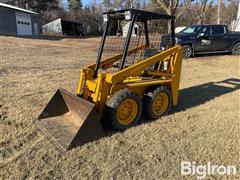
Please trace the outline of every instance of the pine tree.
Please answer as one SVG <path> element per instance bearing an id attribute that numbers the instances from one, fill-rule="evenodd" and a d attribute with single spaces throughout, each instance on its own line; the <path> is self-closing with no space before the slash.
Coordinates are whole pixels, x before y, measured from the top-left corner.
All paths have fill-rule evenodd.
<path id="1" fill-rule="evenodd" d="M 70 10 L 74 10 L 72 9 L 77 10 L 81 10 L 83 7 L 82 1 L 80 0 L 68 0 L 68 9 Z"/>
<path id="2" fill-rule="evenodd" d="M 44 24 L 49 22 L 57 18 L 57 13 L 59 9 L 59 0 L 32 0 L 30 6 L 34 11 L 40 13 L 42 18 L 41 17 L 43 25 Z"/>
<path id="3" fill-rule="evenodd" d="M 34 7 L 35 11 L 39 12 L 44 11 L 48 10 L 46 9 L 52 9 L 50 10 L 55 9 L 59 8 L 58 7 L 58 0 L 35 0 L 34 3 Z"/>

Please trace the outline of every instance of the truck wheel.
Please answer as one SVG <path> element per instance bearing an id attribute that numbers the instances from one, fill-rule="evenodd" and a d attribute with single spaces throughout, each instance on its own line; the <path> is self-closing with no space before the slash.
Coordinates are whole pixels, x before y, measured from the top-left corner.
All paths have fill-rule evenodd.
<path id="1" fill-rule="evenodd" d="M 240 42 L 239 42 L 235 44 L 232 49 L 232 54 L 235 55 L 240 55 Z"/>
<path id="2" fill-rule="evenodd" d="M 141 98 L 134 92 L 128 89 L 122 89 L 113 94 L 106 103 L 106 115 L 111 124 L 114 129 L 119 130 L 124 130 L 137 124 L 139 121 L 141 117 L 142 111 L 142 105 Z"/>
<path id="3" fill-rule="evenodd" d="M 148 119 L 152 120 L 157 119 L 163 115 L 167 114 L 169 111 L 172 104 L 172 95 L 169 89 L 165 86 L 161 86 L 156 88 L 148 90 L 144 96 L 143 106 L 144 105 L 143 113 L 146 117 Z"/>
<path id="4" fill-rule="evenodd" d="M 186 59 L 190 58 L 192 56 L 193 50 L 191 46 L 189 45 L 184 45 L 183 48 L 183 57 Z"/>

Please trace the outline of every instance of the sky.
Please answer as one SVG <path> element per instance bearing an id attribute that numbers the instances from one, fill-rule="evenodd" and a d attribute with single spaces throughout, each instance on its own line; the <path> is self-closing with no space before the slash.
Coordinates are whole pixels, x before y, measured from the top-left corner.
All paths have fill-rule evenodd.
<path id="1" fill-rule="evenodd" d="M 91 0 L 82 0 L 82 3 L 85 5 L 89 5 L 91 2 Z M 96 1 L 99 2 L 99 0 Z"/>
<path id="2" fill-rule="evenodd" d="M 91 3 L 91 0 L 82 0 L 82 3 L 85 5 L 89 5 L 87 4 Z"/>
<path id="3" fill-rule="evenodd" d="M 91 0 L 82 0 L 82 2 L 84 6 L 88 5 L 93 1 Z M 67 0 L 62 0 L 65 5 L 67 4 Z M 96 0 L 96 2 L 100 2 L 100 0 Z"/>
<path id="4" fill-rule="evenodd" d="M 93 1 L 91 0 L 82 0 L 82 2 L 84 6 L 88 5 Z M 67 1 L 68 0 L 62 0 L 65 5 L 66 5 Z M 97 3 L 101 1 L 102 0 L 96 0 Z M 223 2 L 227 2 L 229 0 L 223 0 Z M 218 0 L 214 0 L 216 4 L 218 1 Z"/>

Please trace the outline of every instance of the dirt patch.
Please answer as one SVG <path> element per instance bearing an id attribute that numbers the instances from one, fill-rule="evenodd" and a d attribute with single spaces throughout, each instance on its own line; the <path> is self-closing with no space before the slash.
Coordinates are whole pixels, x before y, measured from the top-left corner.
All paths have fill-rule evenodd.
<path id="1" fill-rule="evenodd" d="M 39 130 L 33 122 L 54 93 L 56 89 L 62 87 L 75 94 L 78 81 L 80 68 L 94 61 L 100 38 L 45 40 L 29 39 L 0 36 L 0 43 L 1 74 L 0 93 L 1 136 L 0 145 L 0 179 L 51 178 L 80 179 L 84 178 L 125 179 L 139 178 L 144 179 L 182 179 L 180 172 L 180 161 L 195 161 L 200 164 L 205 164 L 209 161 L 215 164 L 221 164 L 240 165 L 240 116 L 239 112 L 240 106 L 240 76 L 239 72 L 240 66 L 240 58 L 236 56 L 225 55 L 200 57 L 184 60 L 182 72 L 179 105 L 171 110 L 171 114 L 153 122 L 144 121 L 138 126 L 129 129 L 122 133 L 111 133 L 106 137 L 63 154 L 56 149 Z M 234 179 L 240 179 L 239 174 Z"/>

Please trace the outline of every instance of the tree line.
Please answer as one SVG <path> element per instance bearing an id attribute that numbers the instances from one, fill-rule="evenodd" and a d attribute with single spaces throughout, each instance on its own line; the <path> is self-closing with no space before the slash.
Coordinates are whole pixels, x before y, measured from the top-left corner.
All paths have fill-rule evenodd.
<path id="1" fill-rule="evenodd" d="M 60 17 L 61 18 L 74 21 L 79 22 L 91 27 L 92 33 L 98 33 L 101 28 L 102 20 L 102 12 L 104 11 L 128 8 L 136 8 L 151 11 L 164 13 L 170 15 L 174 15 L 176 18 L 176 26 L 185 26 L 193 24 L 212 23 L 223 23 L 229 25 L 231 24 L 232 20 L 236 19 L 238 7 L 239 0 L 218 0 L 218 4 L 215 0 L 103 0 L 99 1 L 93 0 L 89 0 L 89 3 L 84 5 L 81 0 L 1 0 L 0 2 L 2 2 L 23 8 L 32 10 L 39 13 L 42 17 L 43 24 L 47 23 Z"/>

